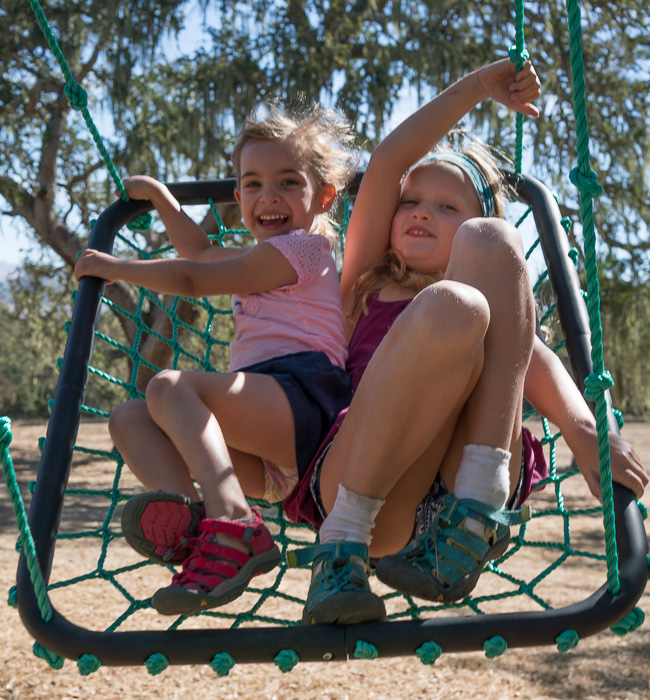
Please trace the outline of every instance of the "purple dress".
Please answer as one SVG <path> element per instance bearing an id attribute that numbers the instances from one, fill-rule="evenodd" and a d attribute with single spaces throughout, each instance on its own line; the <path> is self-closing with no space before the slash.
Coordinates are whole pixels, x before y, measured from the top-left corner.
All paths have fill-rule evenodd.
<path id="1" fill-rule="evenodd" d="M 412 299 L 384 303 L 373 296 L 367 300 L 368 314 L 361 314 L 349 343 L 349 352 L 346 368 L 351 377 L 354 393 L 372 356 L 400 313 L 408 306 Z M 318 529 L 323 521 L 323 516 L 319 507 L 314 500 L 310 484 L 313 472 L 327 448 L 335 437 L 349 409 L 345 408 L 339 414 L 331 429 L 321 444 L 305 473 L 294 489 L 282 503 L 287 518 L 294 522 L 308 522 Z M 529 496 L 536 484 L 549 474 L 542 446 L 528 430 L 523 428 L 522 452 L 523 482 L 517 505 L 518 508 Z"/>

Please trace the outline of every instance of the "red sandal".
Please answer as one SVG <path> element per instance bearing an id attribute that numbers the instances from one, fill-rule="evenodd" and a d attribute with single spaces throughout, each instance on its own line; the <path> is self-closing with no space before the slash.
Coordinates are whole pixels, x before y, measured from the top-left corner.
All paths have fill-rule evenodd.
<path id="1" fill-rule="evenodd" d="M 193 550 L 199 524 L 205 517 L 205 511 L 202 502 L 193 502 L 187 497 L 181 494 L 158 491 L 135 495 L 126 502 L 121 517 L 122 530 L 125 538 L 132 548 L 144 557 L 161 563 L 178 564 L 185 560 Z"/>
<path id="2" fill-rule="evenodd" d="M 220 606 L 232 601 L 243 593 L 254 576 L 269 572 L 279 564 L 281 556 L 272 536 L 264 525 L 260 513 L 253 508 L 253 518 L 248 521 L 227 521 L 216 519 L 205 519 L 200 522 L 193 551 L 183 563 L 182 571 L 174 575 L 171 585 L 157 591 L 152 598 L 152 604 L 159 613 L 167 615 L 188 614 Z M 217 534 L 225 534 L 236 538 L 248 547 L 249 553 L 216 542 Z"/>

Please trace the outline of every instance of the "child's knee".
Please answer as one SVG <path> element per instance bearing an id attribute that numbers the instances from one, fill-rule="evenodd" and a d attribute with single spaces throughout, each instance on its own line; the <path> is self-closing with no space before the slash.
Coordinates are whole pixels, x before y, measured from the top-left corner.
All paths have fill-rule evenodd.
<path id="1" fill-rule="evenodd" d="M 155 375 L 150 381 L 146 389 L 146 397 L 147 405 L 158 404 L 165 401 L 169 398 L 169 394 L 174 391 L 178 385 L 180 378 L 180 372 L 176 370 L 171 370 L 165 369 Z"/>
<path id="2" fill-rule="evenodd" d="M 114 443 L 119 444 L 123 435 L 140 422 L 143 416 L 147 411 L 146 405 L 144 401 L 138 399 L 128 401 L 118 406 L 112 411 L 108 424 L 109 433 Z"/>
<path id="3" fill-rule="evenodd" d="M 494 271 L 498 270 L 500 274 L 511 265 L 517 268 L 526 267 L 525 257 L 520 235 L 516 228 L 502 218 L 489 218 L 471 219 L 460 226 L 454 238 L 452 253 L 466 262 L 474 261 L 483 267 L 489 266 Z"/>
<path id="4" fill-rule="evenodd" d="M 480 290 L 469 285 L 447 280 L 443 280 L 427 288 L 418 294 L 407 310 L 400 315 L 395 324 L 407 327 L 400 329 L 409 337 L 420 336 L 419 340 L 423 347 L 428 347 L 429 343 L 444 338 L 446 343 L 450 343 L 455 336 L 472 344 L 482 341 L 490 321 L 490 308 L 487 300 Z"/>

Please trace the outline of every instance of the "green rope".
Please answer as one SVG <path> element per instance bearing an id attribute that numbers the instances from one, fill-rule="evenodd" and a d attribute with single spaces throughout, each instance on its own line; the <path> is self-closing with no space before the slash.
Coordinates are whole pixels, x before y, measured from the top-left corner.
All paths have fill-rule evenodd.
<path id="1" fill-rule="evenodd" d="M 377 648 L 373 644 L 366 642 L 362 640 L 358 640 L 355 646 L 354 655 L 353 653 L 354 658 L 359 659 L 373 660 L 379 657 Z"/>
<path id="2" fill-rule="evenodd" d="M 64 93 L 72 109 L 81 112 L 88 129 L 109 173 L 113 180 L 120 196 L 123 201 L 129 201 L 129 197 L 113 162 L 93 121 L 87 106 L 88 98 L 86 90 L 75 80 L 38 0 L 28 0 L 36 18 L 38 24 L 52 52 L 60 67 L 66 82 Z M 133 219 L 128 225 L 129 229 L 135 231 L 144 231 L 151 228 L 152 219 L 151 215 L 147 213 Z"/>
<path id="3" fill-rule="evenodd" d="M 615 634 L 622 636 L 639 628 L 645 622 L 645 613 L 640 608 L 635 607 L 627 616 L 614 625 L 610 627 L 611 631 Z"/>
<path id="4" fill-rule="evenodd" d="M 558 651 L 561 653 L 565 653 L 578 646 L 579 640 L 579 636 L 575 630 L 564 630 L 556 639 Z"/>
<path id="5" fill-rule="evenodd" d="M 227 676 L 236 663 L 234 658 L 229 654 L 225 652 L 221 652 L 214 656 L 210 664 L 211 668 L 221 677 Z"/>
<path id="6" fill-rule="evenodd" d="M 613 493 L 607 420 L 607 402 L 603 391 L 613 385 L 610 374 L 604 370 L 596 244 L 592 199 L 603 191 L 590 165 L 589 133 L 587 121 L 580 10 L 577 0 L 567 0 L 569 23 L 571 65 L 573 78 L 574 112 L 576 123 L 578 166 L 571 172 L 571 179 L 580 191 L 580 209 L 585 241 L 585 265 L 587 276 L 587 304 L 590 322 L 593 372 L 586 380 L 585 396 L 595 403 L 595 412 L 597 424 L 605 538 L 608 568 L 608 589 L 615 596 L 620 590 L 614 514 Z"/>
<path id="7" fill-rule="evenodd" d="M 286 649 L 279 652 L 274 659 L 274 662 L 279 669 L 284 673 L 290 672 L 295 666 L 299 662 L 299 658 L 295 651 L 290 649 Z"/>
<path id="8" fill-rule="evenodd" d="M 90 654 L 86 654 L 78 659 L 77 664 L 80 674 L 84 676 L 89 675 L 97 671 L 101 666 L 101 661 L 94 655 Z"/>
<path id="9" fill-rule="evenodd" d="M 18 527 L 23 550 L 42 619 L 48 623 L 52 617 L 52 610 L 47 593 L 45 584 L 36 553 L 35 545 L 28 522 L 24 504 L 17 481 L 13 462 L 8 449 L 12 439 L 11 428 L 11 420 L 7 417 L 0 417 L 0 458 L 7 488 L 11 501 Z"/>
<path id="10" fill-rule="evenodd" d="M 509 50 L 509 55 L 510 59 L 516 66 L 517 71 L 521 70 L 525 62 L 529 57 L 524 44 L 524 0 L 515 0 L 515 27 L 516 35 L 515 44 Z M 515 174 L 518 179 L 521 175 L 522 171 L 523 149 L 523 115 L 517 112 L 516 117 L 515 159 Z"/>
<path id="11" fill-rule="evenodd" d="M 33 644 L 33 651 L 34 655 L 45 660 L 54 670 L 59 670 L 63 667 L 65 659 L 49 651 L 38 643 Z"/>
<path id="12" fill-rule="evenodd" d="M 169 661 L 166 656 L 161 653 L 155 653 L 148 658 L 145 662 L 145 665 L 148 671 L 152 675 L 157 675 L 163 672 L 169 665 Z"/>
<path id="13" fill-rule="evenodd" d="M 487 658 L 491 659 L 501 655 L 507 650 L 507 641 L 502 637 L 497 635 L 485 641 L 483 648 Z"/>
<path id="14" fill-rule="evenodd" d="M 426 642 L 416 650 L 416 655 L 424 665 L 433 665 L 442 654 L 442 646 L 433 641 Z"/>

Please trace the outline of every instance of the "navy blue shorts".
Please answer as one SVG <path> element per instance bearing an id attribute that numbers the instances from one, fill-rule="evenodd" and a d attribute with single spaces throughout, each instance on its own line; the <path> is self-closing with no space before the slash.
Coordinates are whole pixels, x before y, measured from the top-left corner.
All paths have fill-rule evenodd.
<path id="1" fill-rule="evenodd" d="M 299 477 L 304 475 L 311 461 L 342 409 L 349 406 L 352 396 L 351 379 L 343 368 L 334 365 L 323 351 L 304 351 L 270 359 L 236 370 L 243 372 L 264 374 L 274 377 L 284 389 L 292 408 L 295 424 L 295 445 Z"/>

